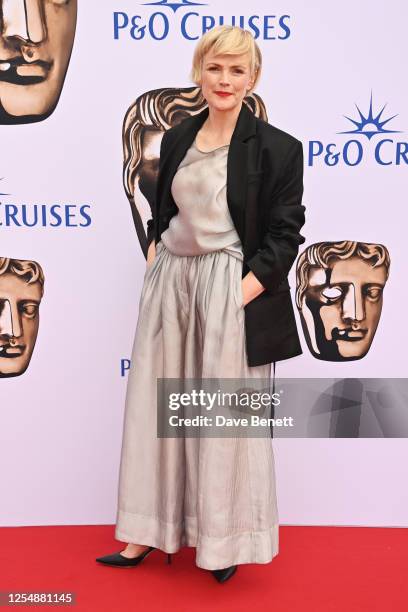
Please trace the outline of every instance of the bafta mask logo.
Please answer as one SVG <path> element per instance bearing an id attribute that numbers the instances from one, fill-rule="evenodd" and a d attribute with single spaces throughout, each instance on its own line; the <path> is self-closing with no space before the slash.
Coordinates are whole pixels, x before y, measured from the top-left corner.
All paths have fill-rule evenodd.
<path id="1" fill-rule="evenodd" d="M 57 105 L 63 86 L 70 59 L 75 34 L 77 11 L 77 0 L 0 0 L 0 124 L 20 124 L 42 121 L 52 114 Z"/>
<path id="2" fill-rule="evenodd" d="M 195 86 L 186 88 L 164 88 L 150 91 L 142 94 L 128 110 L 124 120 L 122 136 L 124 153 L 123 179 L 125 191 L 129 201 L 137 234 L 143 253 L 147 256 L 147 220 L 152 217 L 155 204 L 156 183 L 159 169 L 160 145 L 164 132 L 191 115 L 201 112 L 208 104 L 201 94 L 201 88 Z M 245 101 L 255 115 L 267 120 L 265 107 L 260 97 L 253 93 L 246 97 Z"/>
<path id="3" fill-rule="evenodd" d="M 299 256 L 296 269 L 297 282 L 296 293 L 296 303 L 300 313 L 304 333 L 310 352 L 318 359 L 329 361 L 346 361 L 360 359 L 366 355 L 370 348 L 381 316 L 384 287 L 389 275 L 390 259 L 388 251 L 384 245 L 350 241 L 341 242 L 324 242 L 311 245 Z"/>
<path id="4" fill-rule="evenodd" d="M 14 377 L 23 374 L 28 368 L 34 348 L 39 328 L 39 307 L 43 295 L 44 283 L 44 276 L 41 266 L 33 261 L 4 258 L 0 258 L 0 377 Z"/>

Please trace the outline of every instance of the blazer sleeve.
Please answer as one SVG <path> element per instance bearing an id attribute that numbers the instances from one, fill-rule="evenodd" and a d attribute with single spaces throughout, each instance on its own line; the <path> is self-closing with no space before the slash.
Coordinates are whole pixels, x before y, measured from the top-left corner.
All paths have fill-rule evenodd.
<path id="1" fill-rule="evenodd" d="M 162 138 L 160 146 L 159 169 L 158 174 L 156 178 L 156 183 L 155 196 L 152 208 L 152 216 L 147 222 L 147 249 L 149 248 L 150 244 L 155 237 L 155 223 L 156 217 L 158 213 L 157 190 L 158 184 L 158 176 L 162 167 L 163 155 L 162 156 L 165 146 L 165 142 L 167 139 L 167 131 L 165 131 Z"/>
<path id="2" fill-rule="evenodd" d="M 273 292 L 281 282 L 286 279 L 298 253 L 299 245 L 306 241 L 299 232 L 305 221 L 305 207 L 301 204 L 303 192 L 303 150 L 302 143 L 296 140 L 294 145 L 290 149 L 282 166 L 282 170 L 272 194 L 266 196 L 268 199 L 267 226 L 261 246 L 253 257 L 246 262 L 248 266 L 267 291 Z"/>

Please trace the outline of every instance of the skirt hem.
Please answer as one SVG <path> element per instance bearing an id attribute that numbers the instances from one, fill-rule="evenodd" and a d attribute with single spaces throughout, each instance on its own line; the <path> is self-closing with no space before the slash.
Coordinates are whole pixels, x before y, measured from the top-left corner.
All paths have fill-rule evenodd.
<path id="1" fill-rule="evenodd" d="M 115 539 L 128 543 L 153 546 L 167 553 L 176 553 L 184 546 L 196 548 L 196 563 L 197 567 L 208 570 L 222 569 L 233 565 L 250 564 L 267 564 L 279 553 L 279 524 L 274 524 L 270 529 L 259 531 L 253 531 L 237 532 L 232 535 L 220 537 L 198 534 L 196 518 L 192 517 L 185 517 L 185 521 L 172 523 L 164 521 L 157 517 L 149 517 L 134 513 L 119 511 L 118 520 L 122 525 L 115 528 Z"/>

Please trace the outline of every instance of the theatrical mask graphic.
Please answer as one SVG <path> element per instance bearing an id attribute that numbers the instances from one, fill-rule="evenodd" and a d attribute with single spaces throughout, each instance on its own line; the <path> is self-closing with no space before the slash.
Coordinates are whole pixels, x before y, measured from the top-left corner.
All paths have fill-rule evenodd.
<path id="1" fill-rule="evenodd" d="M 41 267 L 38 263 L 33 261 L 5 258 L 0 258 L 0 377 L 14 377 L 23 374 L 28 368 L 34 348 L 39 328 L 39 308 L 44 289 L 44 275 Z"/>
<path id="2" fill-rule="evenodd" d="M 123 180 L 125 189 L 130 205 L 137 234 L 143 253 L 147 257 L 147 220 L 152 217 L 152 211 L 154 206 L 156 183 L 159 167 L 160 145 L 164 132 L 191 115 L 201 112 L 208 105 L 198 86 L 184 88 L 163 88 L 149 91 L 141 95 L 129 109 L 124 120 L 122 136 L 123 140 L 124 158 Z M 255 115 L 267 121 L 266 109 L 260 97 L 253 93 L 246 97 L 244 101 Z"/>
<path id="3" fill-rule="evenodd" d="M 77 0 L 0 0 L 0 124 L 21 124 L 42 121 L 52 114 L 60 97 L 69 63 L 75 34 L 77 13 Z"/>
<path id="4" fill-rule="evenodd" d="M 352 241 L 322 242 L 311 245 L 299 256 L 296 268 L 297 285 L 296 290 L 296 303 L 300 313 L 304 333 L 310 352 L 318 359 L 329 361 L 347 361 L 360 359 L 366 355 L 370 348 L 381 316 L 384 287 L 389 275 L 390 259 L 387 248 L 383 245 Z"/>

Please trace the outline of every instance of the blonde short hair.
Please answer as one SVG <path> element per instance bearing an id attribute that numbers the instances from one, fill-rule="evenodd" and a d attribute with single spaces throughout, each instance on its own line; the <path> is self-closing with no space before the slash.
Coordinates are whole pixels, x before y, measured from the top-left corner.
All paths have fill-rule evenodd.
<path id="1" fill-rule="evenodd" d="M 216 54 L 229 54 L 234 55 L 249 54 L 250 74 L 255 76 L 252 88 L 248 90 L 248 94 L 252 92 L 259 81 L 262 64 L 262 56 L 258 45 L 250 32 L 237 26 L 221 25 L 213 28 L 204 34 L 198 42 L 194 52 L 192 69 L 190 75 L 191 80 L 199 86 L 202 76 L 202 64 L 204 56 L 211 50 Z"/>

